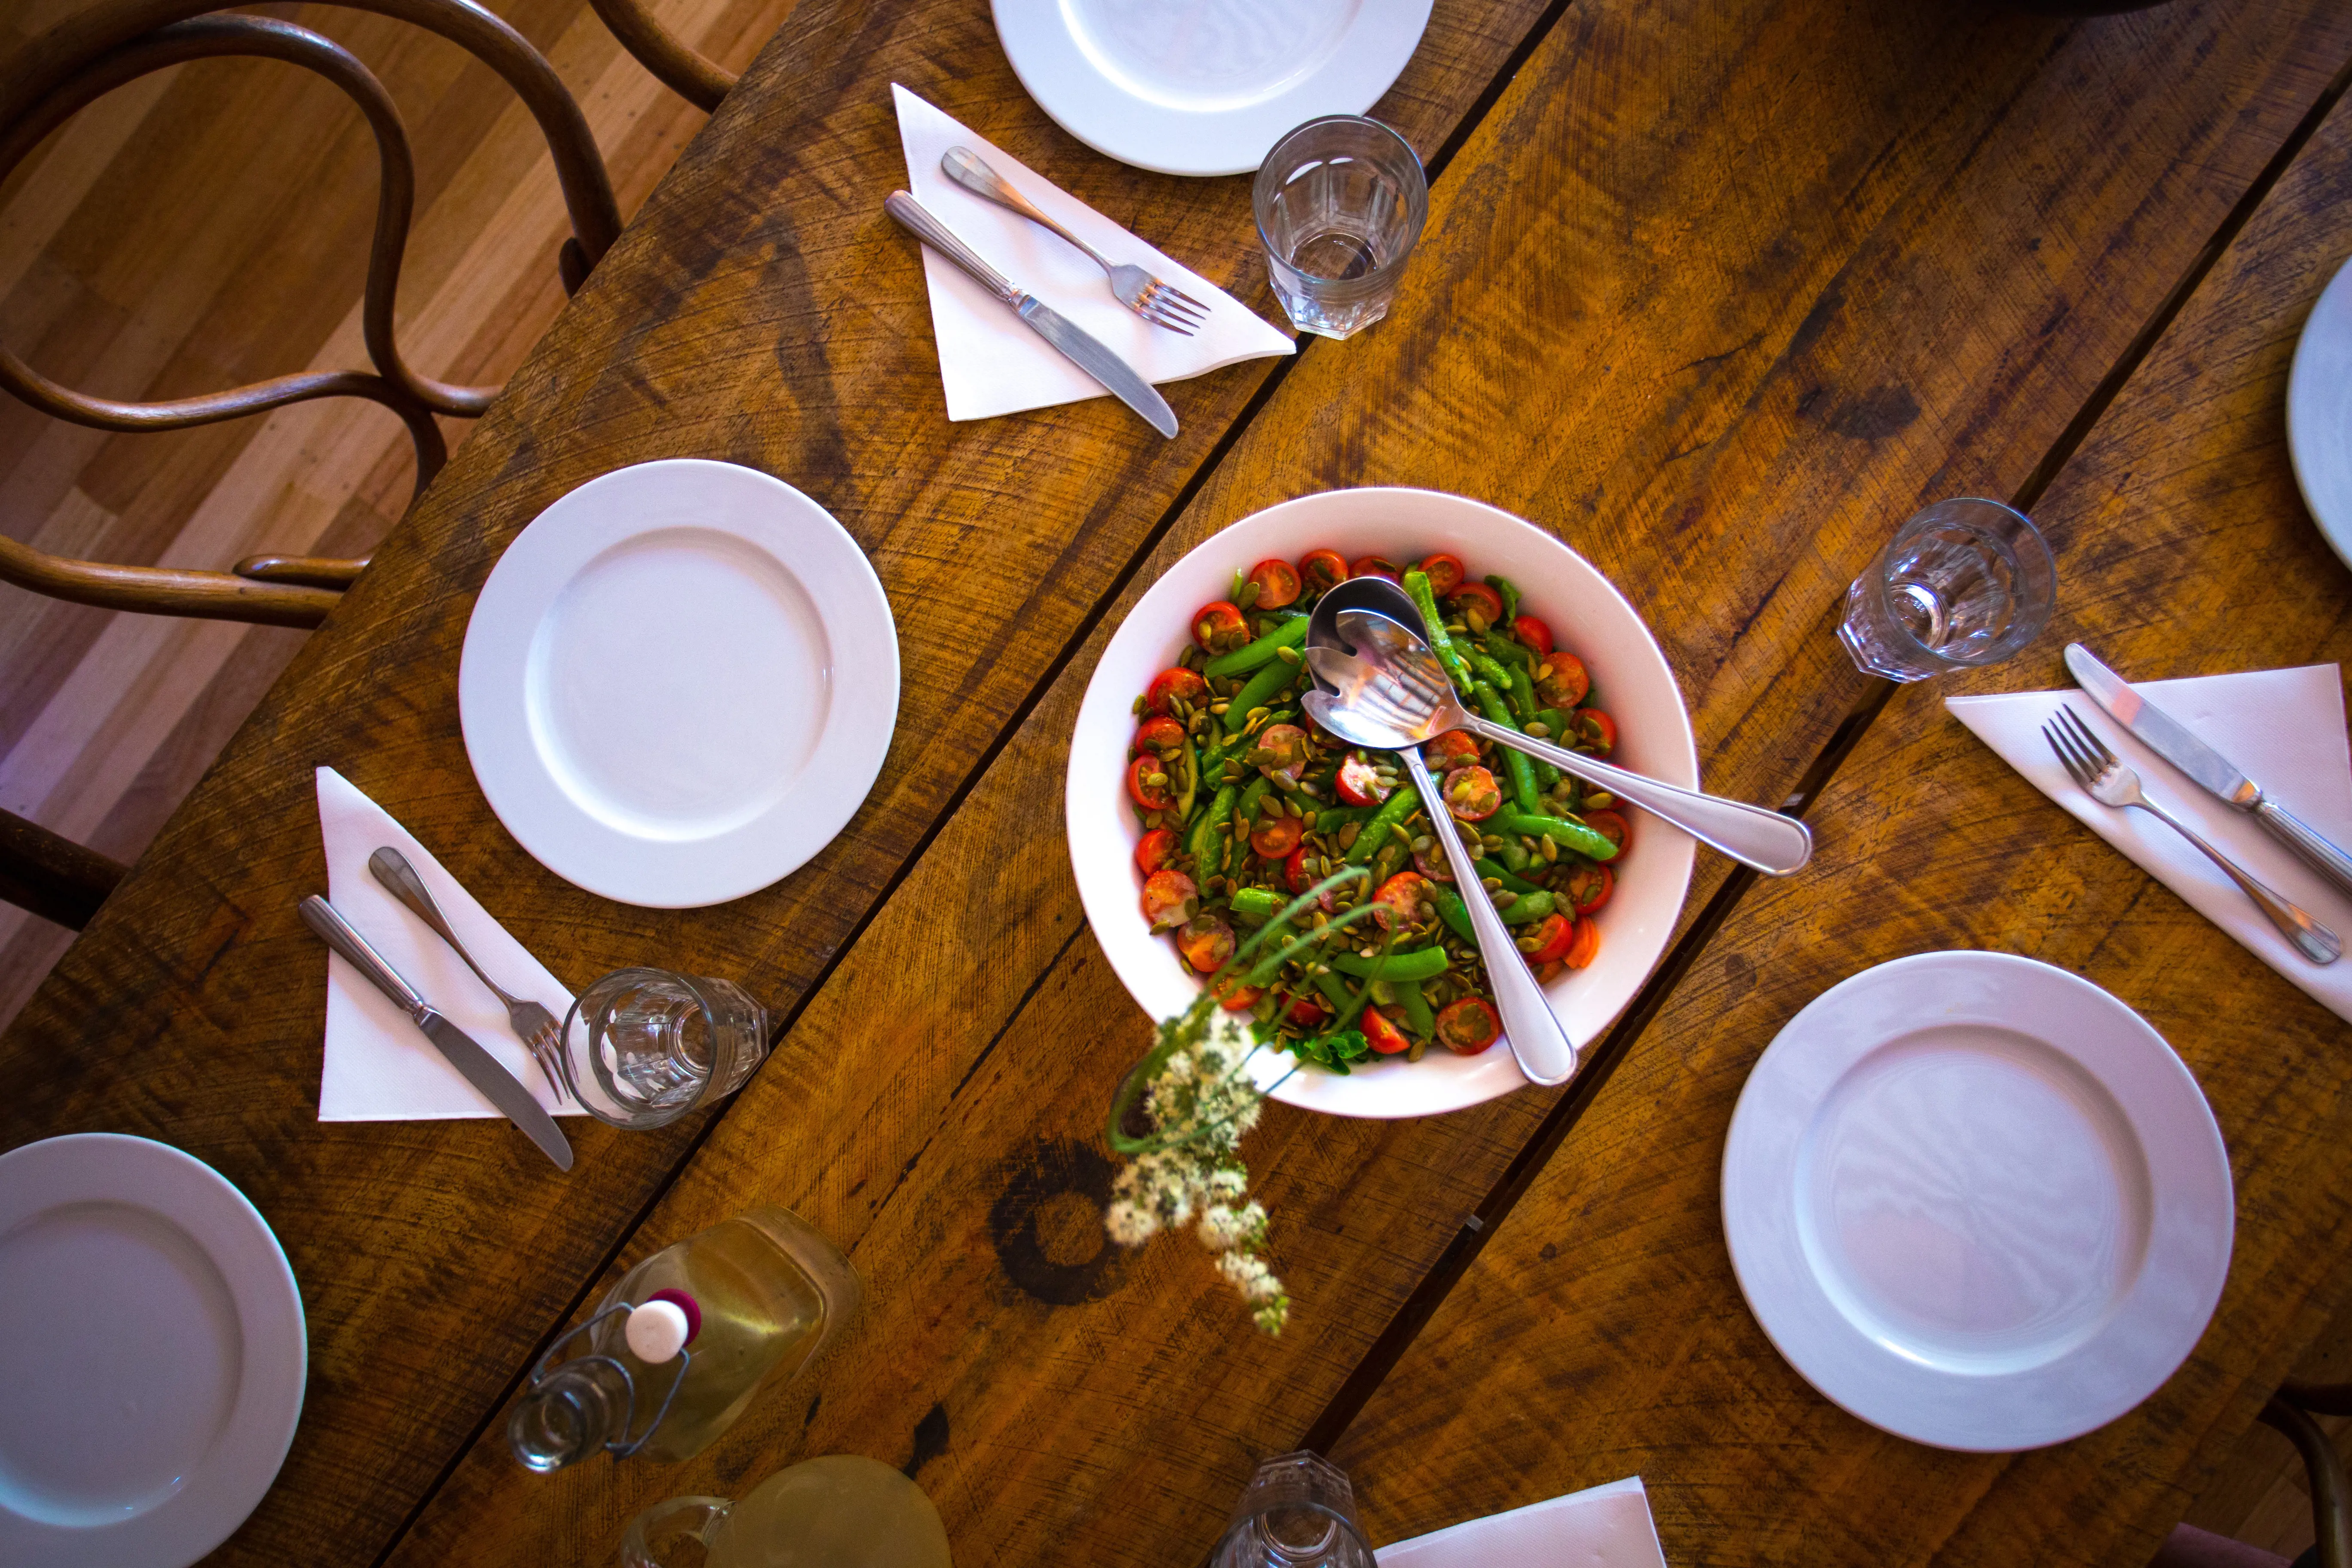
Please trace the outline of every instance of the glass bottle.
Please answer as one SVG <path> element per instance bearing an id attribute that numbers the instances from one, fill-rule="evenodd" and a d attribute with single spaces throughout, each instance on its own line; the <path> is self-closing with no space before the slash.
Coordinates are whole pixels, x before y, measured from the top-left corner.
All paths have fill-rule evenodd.
<path id="1" fill-rule="evenodd" d="M 555 1470 L 604 1448 L 621 1459 L 640 1452 L 656 1460 L 674 1463 L 698 1454 L 735 1421 L 762 1385 L 787 1382 L 832 1342 L 856 1307 L 862 1289 L 848 1261 L 821 1233 L 785 1208 L 763 1205 L 666 1247 L 630 1269 L 604 1298 L 588 1321 L 549 1348 L 509 1422 L 509 1445 L 519 1461 L 534 1471 Z M 568 1345 L 580 1352 L 550 1367 Z"/>
<path id="2" fill-rule="evenodd" d="M 621 1547 L 621 1568 L 663 1568 L 663 1562 L 697 1561 L 691 1553 L 672 1555 L 672 1549 L 683 1542 L 700 1543 L 705 1568 L 951 1568 L 948 1541 L 937 1511 L 924 1492 L 902 1473 L 872 1458 L 836 1454 L 804 1461 L 771 1476 L 737 1504 L 712 1496 L 672 1499 L 646 1511 L 629 1525 Z"/>

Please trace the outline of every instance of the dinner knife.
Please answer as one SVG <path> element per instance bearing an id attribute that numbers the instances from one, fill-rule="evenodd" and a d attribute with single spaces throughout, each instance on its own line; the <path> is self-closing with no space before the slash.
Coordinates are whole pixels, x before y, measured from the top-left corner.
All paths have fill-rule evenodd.
<path id="1" fill-rule="evenodd" d="M 2347 894 L 2352 894 L 2352 857 L 2266 796 L 2262 788 L 2227 760 L 2146 699 L 2078 642 L 2065 647 L 2064 661 L 2080 686 L 2119 723 L 2200 786 L 2239 810 L 2252 815 L 2263 827 Z"/>
<path id="2" fill-rule="evenodd" d="M 562 1170 L 571 1170 L 574 1155 L 564 1135 L 530 1091 L 481 1047 L 428 1004 L 325 898 L 314 895 L 303 899 L 299 910 L 306 924 L 406 1013 L 446 1059 Z"/>
<path id="3" fill-rule="evenodd" d="M 1098 341 L 1004 278 L 905 191 L 896 191 L 885 199 L 885 210 L 899 224 L 969 273 L 1017 314 L 1026 325 L 1169 438 L 1178 434 L 1178 422 L 1167 401 L 1139 374 Z"/>

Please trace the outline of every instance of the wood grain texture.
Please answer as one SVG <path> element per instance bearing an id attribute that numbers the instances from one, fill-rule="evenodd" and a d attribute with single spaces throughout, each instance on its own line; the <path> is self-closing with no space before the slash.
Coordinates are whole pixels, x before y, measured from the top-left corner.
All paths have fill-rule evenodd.
<path id="1" fill-rule="evenodd" d="M 1554 1098 L 1534 1093 L 1424 1125 L 1379 1129 L 1274 1115 L 1248 1146 L 1278 1216 L 1275 1258 L 1301 1301 L 1296 1328 L 1276 1346 L 1256 1341 L 1189 1243 L 1170 1239 L 1122 1265 L 1087 1229 L 1105 1172 L 1089 1152 L 1108 1089 L 1147 1035 L 1086 934 L 1058 833 L 1044 831 L 1084 681 L 1137 595 L 1181 554 L 1259 504 L 1324 484 L 1432 478 L 1560 525 L 1559 463 L 1606 473 L 1619 444 L 1667 441 L 1683 411 L 1626 416 L 1559 457 L 1561 409 L 1543 393 L 1511 398 L 1505 383 L 1578 351 L 1578 323 L 1528 312 L 1538 264 L 1628 308 L 1643 282 L 1719 258 L 1821 203 L 1819 190 L 1796 183 L 1766 215 L 1738 202 L 1696 214 L 1678 252 L 1634 257 L 1579 238 L 1556 154 L 1581 121 L 1612 126 L 1628 209 L 1679 159 L 1710 168 L 1741 146 L 1767 166 L 1833 121 L 1864 142 L 1902 137 L 1865 92 L 1792 111 L 1759 70 L 1748 96 L 1700 83 L 1685 97 L 1622 62 L 1671 55 L 1643 30 L 1700 32 L 1699 19 L 1626 8 L 1588 31 L 1574 12 L 1535 55 L 1433 194 L 1430 248 L 1389 323 L 1339 349 L 1316 344 L 1283 384 L 804 1015 L 606 1273 L 761 1197 L 793 1203 L 847 1245 L 870 1286 L 866 1313 L 840 1356 L 802 1385 L 763 1400 L 706 1455 L 681 1468 L 526 1477 L 505 1453 L 495 1421 L 394 1556 L 418 1566 L 468 1549 L 514 1562 L 598 1554 L 635 1510 L 674 1491 L 739 1489 L 799 1457 L 842 1448 L 918 1467 L 962 1554 L 983 1562 L 1185 1560 L 1205 1548 L 1253 1460 L 1297 1443 Z M 2109 33 L 2042 33 L 1967 92 L 1930 74 L 1950 44 L 1927 29 L 1886 64 L 1981 114 L 1874 225 L 1820 241 L 1846 248 L 1807 268 L 1874 276 L 1832 342 L 1857 346 L 1902 332 L 1951 247 L 1999 223 L 2030 188 L 2035 211 L 2102 206 L 2120 228 L 2151 198 L 2218 224 L 2240 192 L 2224 178 L 2184 182 L 2173 159 L 2200 122 L 2245 127 L 2198 154 L 2250 181 L 2321 85 L 2278 40 L 2268 68 L 2212 79 L 2221 100 L 2183 100 L 2168 73 L 2136 74 Z M 2019 473 L 2031 468 L 2198 249 L 2185 218 L 2168 239 L 2083 308 L 1992 280 L 1937 308 L 1949 338 L 1921 417 L 1976 426 Z M 1836 480 L 1862 488 L 1928 483 L 1944 455 L 1932 442 L 1809 439 L 1771 414 L 1791 376 L 1815 386 L 1830 361 L 1803 358 L 1736 385 L 1740 406 L 1719 416 L 1717 463 L 1738 474 L 1780 466 L 1796 493 Z M 1682 593 L 1659 627 L 1684 673 L 1784 570 L 1736 554 L 1709 603 L 1675 533 L 1620 524 L 1592 529 L 1640 604 Z M 2105 68 L 2128 80 L 2095 110 L 2147 117 L 2136 165 L 2025 174 L 2041 137 L 2086 137 L 2053 84 Z M 1819 743 L 1853 686 L 1758 681 L 1734 668 L 1706 684 L 1700 731 L 1724 736 L 1766 718 Z M 1593 403 L 1647 406 L 1643 389 L 1680 374 L 1695 345 L 1663 330 L 1619 339 Z M 1709 769 L 1718 787 L 1783 792 L 1804 760 L 1755 750 Z M 2051 326 L 2013 379 L 1979 319 L 1990 310 Z M 1801 8 L 1777 24 L 1845 58 L 1836 25 L 1876 37 L 1866 13 Z M 992 922 L 985 948 L 940 942 L 941 910 L 980 910 Z M 1718 538 L 1803 562 L 1813 539 L 1725 528 Z M 1760 294 L 1750 308 L 1793 332 L 1813 307 Z M 1877 519 L 1838 513 L 1835 548 L 1854 549 Z M 1064 1248 L 1043 1271 L 1021 1237 L 1052 1232 Z M 2115 249 L 2086 213 L 2069 243 Z M 842 1083 L 858 1062 L 886 1064 L 887 1081 Z M 1486 409 L 1474 442 L 1455 409 L 1466 398 Z M 2008 121 L 2024 97 L 2042 118 Z"/>
<path id="2" fill-rule="evenodd" d="M 2352 1205 L 2342 1150 L 2352 1128 L 2346 1026 L 2060 812 L 1950 718 L 1932 685 L 1898 695 L 1813 812 L 1823 859 L 1813 877 L 1756 891 L 1347 1436 L 1341 1449 L 1381 1540 L 1634 1472 L 1643 1475 L 1671 1562 L 1702 1563 L 2142 1563 L 2352 1288 L 2338 1238 Z M 2219 1311 L 2189 1361 L 2146 1405 L 2095 1434 L 2032 1454 L 1967 1457 L 1905 1444 L 1835 1410 L 1780 1360 L 1745 1308 L 1723 1247 L 1717 1179 L 1728 1116 L 1756 1056 L 1799 1007 L 1845 975 L 1896 956 L 1952 947 L 2007 950 L 2081 973 L 2138 1009 L 2197 1073 L 2230 1146 L 2238 1204 L 2234 1264 Z M 2060 556 L 2061 605 L 2052 630 L 2012 665 L 1948 690 L 2030 689 L 2064 683 L 2056 651 L 2077 637 L 2138 679 L 2342 659 L 2352 648 L 2344 609 L 2352 581 L 2304 514 L 2283 444 L 2283 400 L 2294 339 L 2312 301 L 2352 243 L 2352 114 L 2337 106 L 2044 495 L 2038 515 Z"/>
<path id="3" fill-rule="evenodd" d="M 1246 219 L 1247 183 L 1142 178 L 1078 149 L 1020 95 L 979 5 L 809 6 L 796 13 L 511 384 L 511 389 L 280 683 L 0 1047 L 11 1065 L 41 1061 L 45 1089 L 11 1105 L 0 1142 L 96 1125 L 157 1134 L 207 1159 L 249 1194 L 285 1239 L 310 1311 L 314 1377 L 302 1430 L 278 1488 L 224 1553 L 227 1560 L 372 1562 L 666 1180 L 694 1131 L 640 1138 L 587 1130 L 570 1180 L 531 1169 L 529 1149 L 493 1126 L 316 1124 L 321 956 L 291 911 L 321 878 L 310 770 L 331 762 L 398 816 L 523 939 L 576 984 L 626 961 L 739 977 L 772 1005 L 793 1006 L 1024 705 L 1270 367 L 1246 364 L 1175 389 L 1188 429 L 1170 445 L 1104 401 L 973 426 L 944 423 L 915 250 L 877 209 L 905 175 L 887 84 L 903 80 L 1094 203 L 1248 295 L 1263 295 Z M 620 908 L 580 893 L 527 861 L 488 814 L 467 766 L 454 698 L 458 649 L 474 592 L 506 542 L 555 496 L 623 462 L 677 455 L 722 456 L 789 476 L 842 519 L 877 565 L 897 614 L 906 672 L 897 739 L 880 785 L 846 833 L 813 866 L 754 900 L 685 915 Z M 1534 8 L 1444 10 L 1382 111 L 1433 153 L 1506 59 Z"/>

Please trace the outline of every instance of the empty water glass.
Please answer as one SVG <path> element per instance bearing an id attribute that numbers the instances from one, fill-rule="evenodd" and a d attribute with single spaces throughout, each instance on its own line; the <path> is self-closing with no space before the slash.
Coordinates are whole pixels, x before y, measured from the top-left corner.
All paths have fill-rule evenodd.
<path id="1" fill-rule="evenodd" d="M 1382 319 L 1427 216 L 1427 184 L 1421 163 L 1410 144 L 1384 124 L 1358 115 L 1333 115 L 1309 121 L 1285 135 L 1271 150 L 1255 178 L 1253 204 L 1275 294 L 1297 329 L 1339 340 Z"/>
<path id="2" fill-rule="evenodd" d="M 1345 1472 L 1311 1452 L 1302 1451 L 1272 1458 L 1260 1463 L 1234 1509 L 1228 1529 L 1215 1549 L 1210 1568 L 1373 1568 L 1373 1554 L 1360 1530 L 1351 1488 Z"/>
<path id="3" fill-rule="evenodd" d="M 739 1089 L 767 1052 L 768 1019 L 764 1009 L 734 983 L 646 968 L 625 968 L 599 979 L 579 996 L 564 1019 L 561 1062 L 568 1086 L 583 1110 L 612 1125 L 634 1129 L 656 1128 Z"/>
<path id="4" fill-rule="evenodd" d="M 1910 517 L 1850 590 L 1839 637 L 1860 670 L 1898 682 L 1915 681 L 1952 670 L 1989 667 L 2012 656 L 2045 627 L 2054 602 L 2055 564 L 2047 544 L 2026 516 L 1998 501 L 1967 497 L 1937 502 Z"/>

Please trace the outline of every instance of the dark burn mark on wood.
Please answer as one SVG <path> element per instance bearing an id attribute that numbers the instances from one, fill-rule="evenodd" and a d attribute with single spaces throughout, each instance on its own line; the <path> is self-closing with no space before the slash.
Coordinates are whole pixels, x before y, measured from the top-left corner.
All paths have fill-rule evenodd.
<path id="1" fill-rule="evenodd" d="M 1074 1306 L 1111 1294 L 1123 1281 L 1126 1261 L 1100 1227 L 1100 1216 L 1109 1199 L 1113 1167 L 1099 1151 L 1074 1141 L 1039 1139 L 1028 1153 L 999 1167 L 1004 1187 L 990 1209 L 987 1224 L 997 1258 L 1008 1279 L 1025 1294 L 1050 1306 Z"/>
<path id="2" fill-rule="evenodd" d="M 910 1479 L 918 1479 L 919 1470 L 930 1460 L 945 1453 L 950 1441 L 950 1423 L 942 1404 L 935 1402 L 914 1428 L 911 1456 L 902 1470 Z"/>

